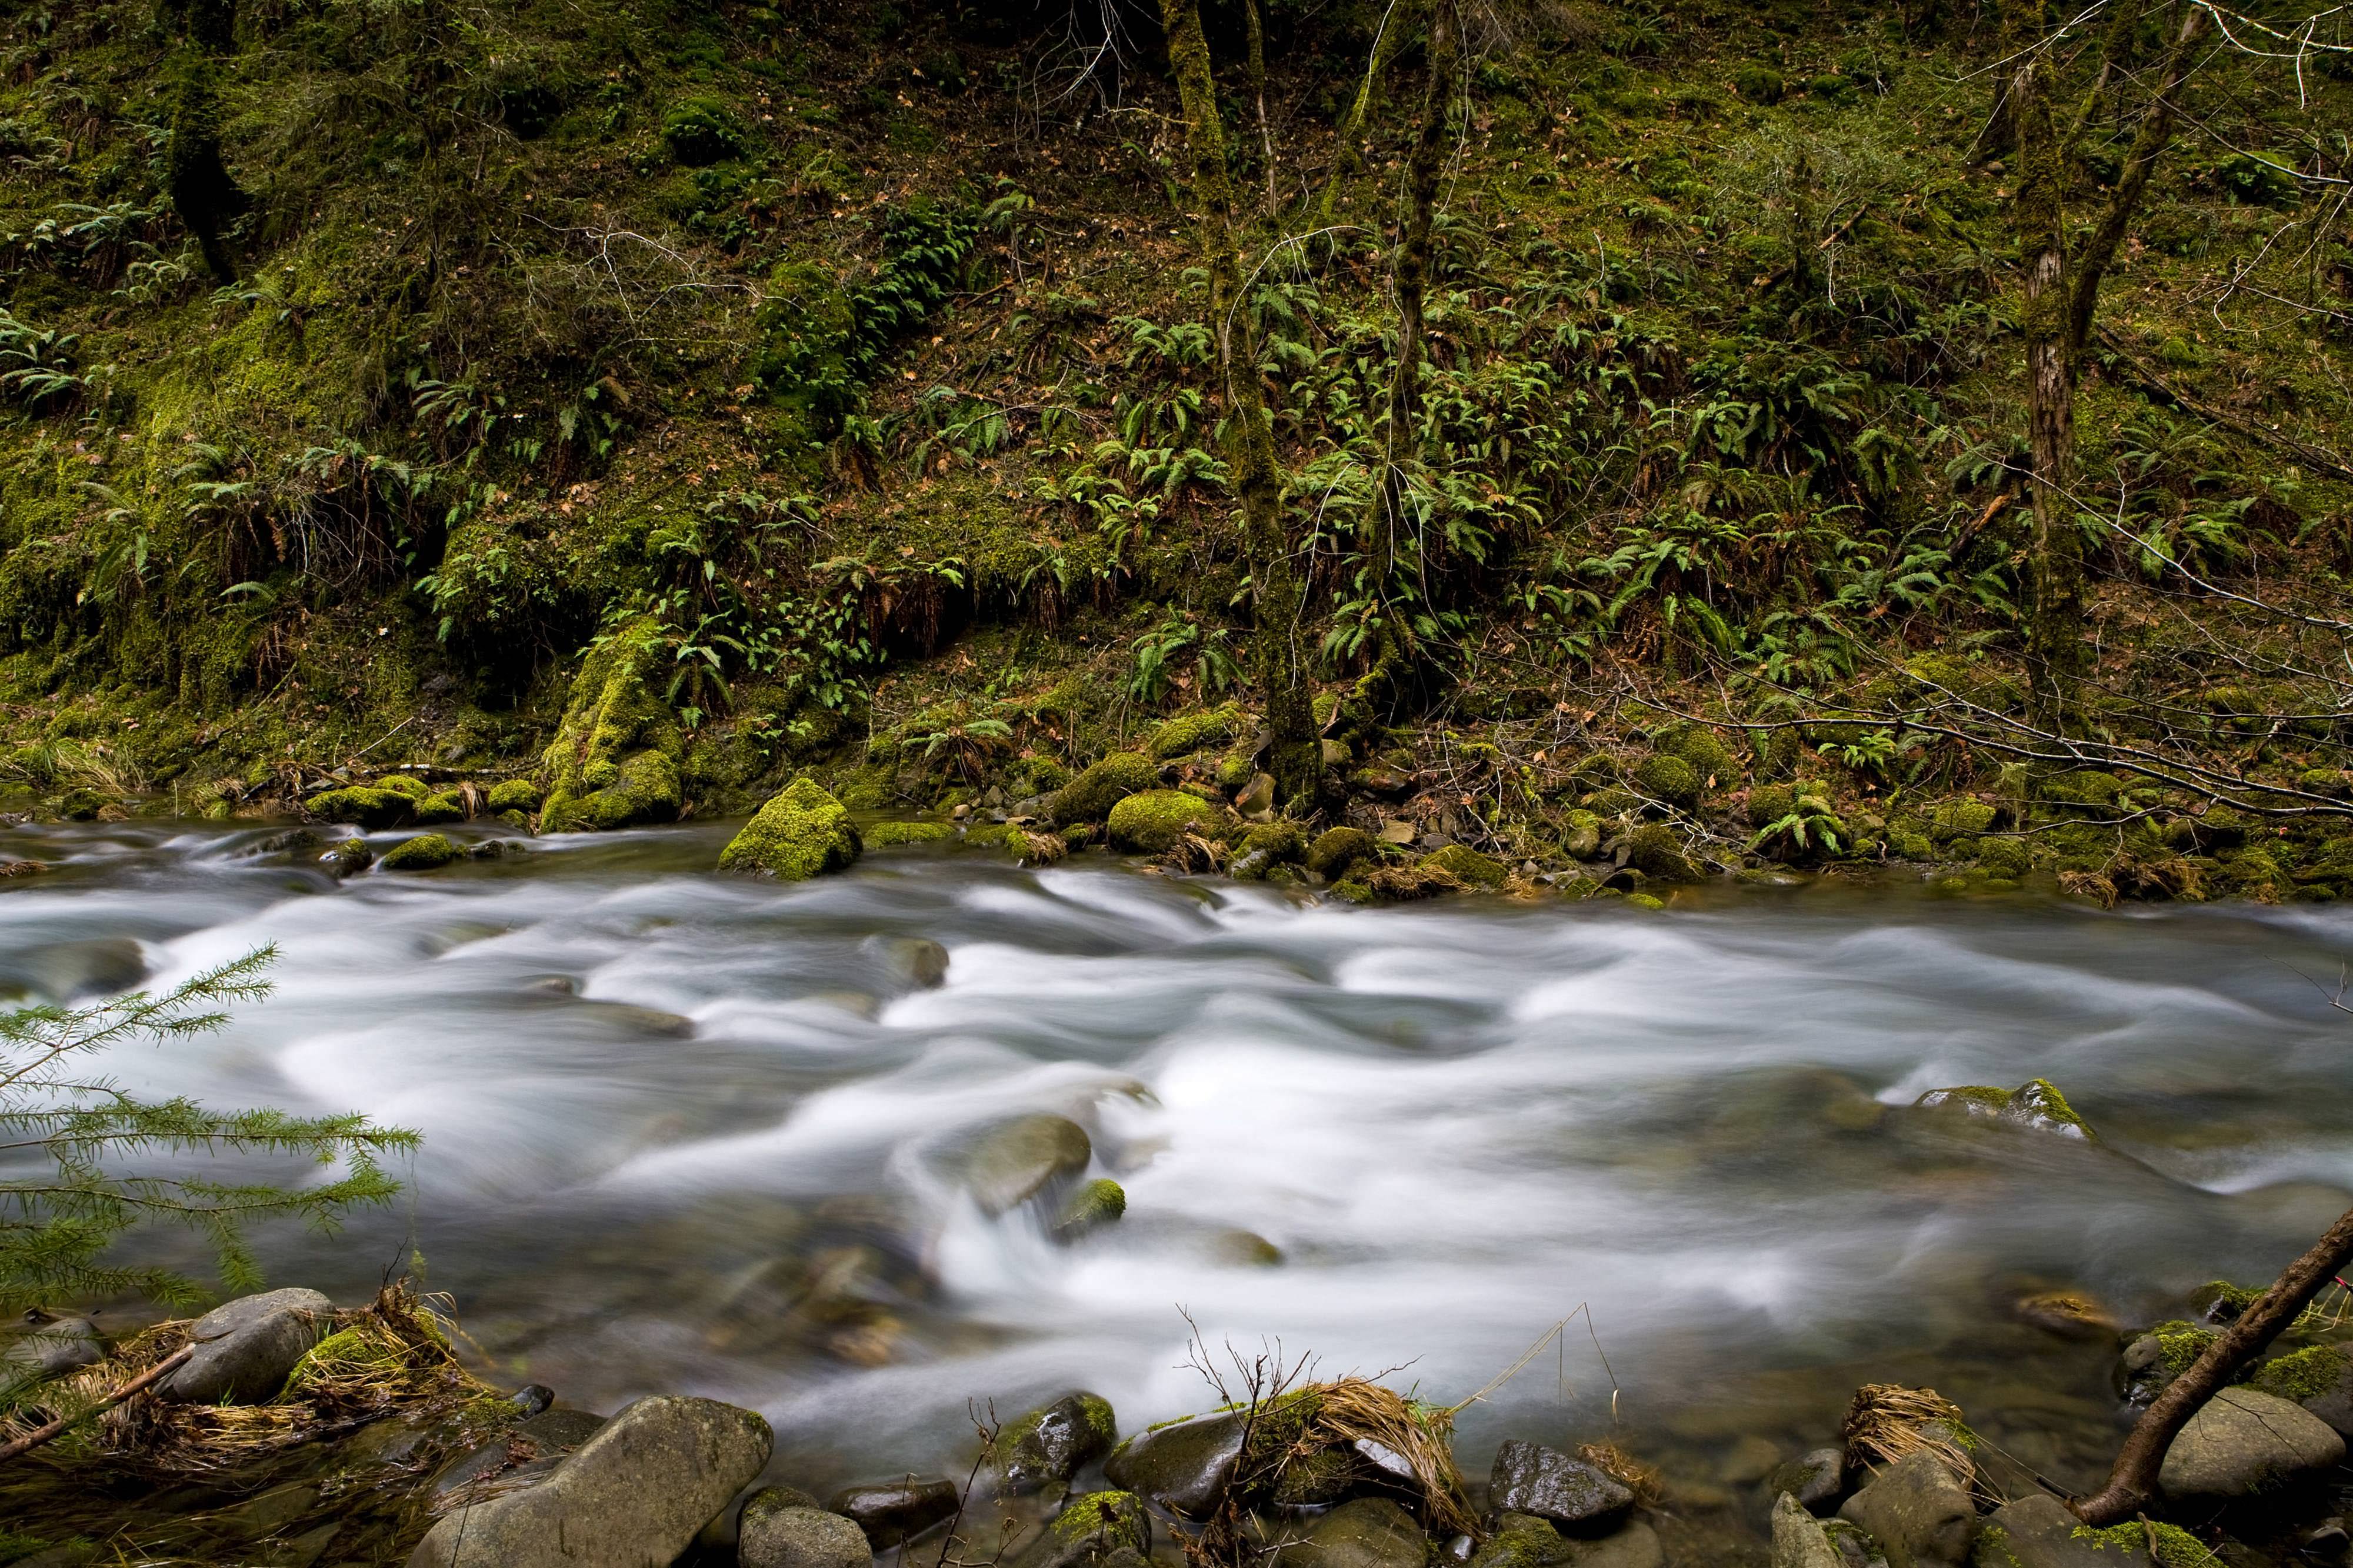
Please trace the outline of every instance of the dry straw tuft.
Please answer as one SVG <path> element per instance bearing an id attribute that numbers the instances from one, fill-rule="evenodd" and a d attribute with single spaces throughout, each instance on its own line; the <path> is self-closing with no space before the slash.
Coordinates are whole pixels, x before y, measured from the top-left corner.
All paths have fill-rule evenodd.
<path id="1" fill-rule="evenodd" d="M 1924 1449 L 1935 1455 L 1969 1490 L 1982 1490 L 1974 1458 L 1967 1446 L 1968 1434 L 1960 1407 L 1934 1390 L 1883 1384 L 1862 1385 L 1850 1406 L 1841 1427 L 1849 1464 L 1877 1469 Z"/>

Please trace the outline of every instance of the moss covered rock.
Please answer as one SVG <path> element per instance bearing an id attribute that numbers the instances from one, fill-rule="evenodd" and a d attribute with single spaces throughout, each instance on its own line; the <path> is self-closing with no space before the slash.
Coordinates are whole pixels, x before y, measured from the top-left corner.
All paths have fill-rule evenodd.
<path id="1" fill-rule="evenodd" d="M 1761 829 L 1789 816 L 1795 811 L 1797 794 L 1793 787 L 1785 784 L 1766 784 L 1749 791 L 1746 803 L 1747 820 L 1752 826 Z"/>
<path id="2" fill-rule="evenodd" d="M 1058 825 L 1104 822 L 1115 805 L 1131 795 L 1156 788 L 1159 783 L 1159 765 L 1139 752 L 1113 752 L 1089 767 L 1051 796 L 1046 808 L 1048 816 Z"/>
<path id="3" fill-rule="evenodd" d="M 497 816 L 511 811 L 528 813 L 536 811 L 542 803 L 543 792 L 535 780 L 519 778 L 505 780 L 492 786 L 487 795 L 485 803 L 490 812 Z"/>
<path id="4" fill-rule="evenodd" d="M 1122 1184 L 1109 1178 L 1099 1178 L 1082 1184 L 1062 1204 L 1052 1224 L 1051 1233 L 1056 1240 L 1068 1243 L 1119 1220 L 1124 1214 L 1127 1200 Z"/>
<path id="5" fill-rule="evenodd" d="M 2048 1079 L 2036 1078 L 2012 1090 L 1981 1084 L 1927 1090 L 1914 1102 L 1917 1107 L 1944 1110 L 2028 1130 L 2097 1143 L 2098 1136 Z"/>
<path id="6" fill-rule="evenodd" d="M 1454 844 L 1444 847 L 1423 858 L 1420 866 L 1447 873 L 1467 887 L 1494 889 L 1503 887 L 1508 877 L 1508 871 L 1502 862 L 1463 845 Z"/>
<path id="7" fill-rule="evenodd" d="M 1006 1489 L 1023 1493 L 1069 1480 L 1079 1468 L 1109 1451 L 1117 1439 L 1115 1415 L 1110 1403 L 1091 1392 L 1078 1391 L 1018 1416 L 1000 1428 L 989 1455 Z"/>
<path id="8" fill-rule="evenodd" d="M 1243 721 L 1240 708 L 1229 702 L 1214 709 L 1180 715 L 1159 725 L 1145 743 L 1144 751 L 1149 757 L 1164 761 L 1187 756 L 1212 746 L 1223 746 L 1235 734 Z"/>
<path id="9" fill-rule="evenodd" d="M 1252 826 L 1244 837 L 1229 869 L 1229 875 L 1245 879 L 1262 879 L 1277 867 L 1300 864 L 1309 849 L 1303 834 L 1297 824 L 1284 819 Z"/>
<path id="10" fill-rule="evenodd" d="M 1698 770 L 1683 757 L 1658 752 L 1643 759 L 1636 768 L 1633 781 L 1637 790 L 1652 800 L 1681 810 L 1689 810 L 1698 805 L 1703 791 L 1703 779 Z"/>
<path id="11" fill-rule="evenodd" d="M 766 803 L 723 850 L 717 864 L 722 871 L 761 872 L 783 880 L 800 880 L 846 868 L 859 857 L 863 844 L 845 808 L 828 792 L 804 774 Z"/>
<path id="12" fill-rule="evenodd" d="M 381 868 L 389 871 L 418 871 L 433 869 L 448 865 L 459 858 L 459 851 L 449 839 L 440 834 L 421 834 L 405 840 L 385 852 L 380 861 Z"/>
<path id="13" fill-rule="evenodd" d="M 1948 843 L 1957 838 L 1976 837 L 1991 829 L 2000 818 L 1999 809 L 1987 803 L 1968 797 L 1958 797 L 1937 804 L 1927 819 L 1930 834 L 1938 843 Z"/>
<path id="14" fill-rule="evenodd" d="M 1698 877 L 1697 869 L 1686 855 L 1683 845 L 1672 829 L 1662 824 L 1651 824 L 1636 828 L 1627 840 L 1628 863 L 1652 879 L 1670 882 L 1693 880 Z"/>
<path id="15" fill-rule="evenodd" d="M 1599 815 L 1580 808 L 1571 810 L 1564 816 L 1560 845 L 1561 852 L 1574 859 L 1590 859 L 1599 853 L 1602 836 L 1602 824 Z"/>
<path id="16" fill-rule="evenodd" d="M 1327 880 L 1335 880 L 1347 875 L 1351 868 L 1377 856 L 1377 845 L 1372 836 L 1358 828 L 1339 826 L 1320 834 L 1307 848 L 1305 861 L 1308 870 Z"/>
<path id="17" fill-rule="evenodd" d="M 1108 838 L 1113 847 L 1134 852 L 1157 854 L 1171 848 L 1187 834 L 1211 835 L 1219 831 L 1224 815 L 1222 809 L 1196 795 L 1178 790 L 1154 789 L 1124 796 L 1110 810 L 1107 824 Z"/>
<path id="18" fill-rule="evenodd" d="M 398 826 L 410 820 L 414 803 L 406 793 L 368 785 L 356 785 L 323 792 L 304 802 L 306 810 L 320 820 L 351 824 L 372 829 Z"/>
<path id="19" fill-rule="evenodd" d="M 541 820 L 545 830 L 608 829 L 676 819 L 684 803 L 681 764 L 684 740 L 675 714 L 652 686 L 660 656 L 653 622 L 643 619 L 613 632 L 591 650 L 575 678 L 558 733 L 543 756 L 543 773 L 548 783 Z"/>
<path id="20" fill-rule="evenodd" d="M 467 814 L 462 800 L 456 795 L 445 792 L 435 792 L 418 797 L 414 804 L 414 820 L 421 825 L 439 825 L 465 820 Z"/>
<path id="21" fill-rule="evenodd" d="M 1702 789 L 1727 786 L 1740 776 L 1740 767 L 1734 752 L 1715 731 L 1700 725 L 1689 725 L 1662 748 L 1689 763 L 1697 773 Z"/>
<path id="22" fill-rule="evenodd" d="M 373 787 L 404 795 L 413 800 L 421 800 L 431 793 L 427 785 L 415 775 L 406 773 L 392 773 L 375 780 Z"/>
<path id="23" fill-rule="evenodd" d="M 865 847 L 878 848 L 903 845 L 940 841 L 954 837 L 955 829 L 949 824 L 931 821 L 890 821 L 873 825 L 862 833 Z"/>

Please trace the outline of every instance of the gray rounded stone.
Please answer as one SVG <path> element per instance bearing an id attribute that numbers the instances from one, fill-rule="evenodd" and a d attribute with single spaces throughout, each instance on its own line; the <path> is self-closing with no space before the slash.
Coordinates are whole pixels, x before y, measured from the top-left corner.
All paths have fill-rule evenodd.
<path id="1" fill-rule="evenodd" d="M 1843 1489 L 1845 1470 L 1843 1449 L 1833 1446 L 1810 1451 L 1775 1468 L 1766 1479 L 1768 1496 L 1790 1495 L 1810 1512 L 1821 1513 L 1834 1508 Z"/>
<path id="2" fill-rule="evenodd" d="M 1500 1510 L 1537 1516 L 1562 1524 L 1588 1526 L 1629 1510 L 1634 1500 L 1632 1491 L 1598 1468 L 1540 1445 L 1508 1439 L 1497 1450 L 1491 1478 L 1491 1500 Z"/>
<path id="3" fill-rule="evenodd" d="M 1336 1506 L 1306 1524 L 1303 1538 L 1284 1546 L 1275 1558 L 1278 1568 L 1425 1568 L 1430 1544 L 1417 1522 L 1396 1501 L 1384 1498 L 1363 1498 Z"/>
<path id="4" fill-rule="evenodd" d="M 458 1509 L 441 1519 L 410 1556 L 410 1568 L 645 1568 L 671 1563 L 766 1464 L 774 1443 L 767 1423 L 755 1413 L 708 1399 L 656 1395 L 634 1402 L 530 1489 Z"/>
<path id="5" fill-rule="evenodd" d="M 2189 1420 L 2170 1446 L 2160 1468 L 2159 1485 L 2168 1498 L 2236 1498 L 2249 1496 L 2304 1472 L 2334 1467 L 2346 1458 L 2345 1439 L 2324 1420 L 2293 1402 L 2253 1389 L 2233 1387 L 2221 1390 Z"/>
<path id="6" fill-rule="evenodd" d="M 850 1486 L 837 1492 L 828 1502 L 828 1510 L 853 1520 L 878 1552 L 916 1535 L 955 1515 L 959 1506 L 959 1489 L 944 1478 L 903 1477 L 894 1480 Z"/>
<path id="7" fill-rule="evenodd" d="M 739 1526 L 736 1560 L 742 1568 L 867 1568 L 872 1554 L 868 1541 L 859 1525 L 844 1516 L 807 1507 L 764 1507 L 765 1490 L 746 1503 Z"/>
<path id="8" fill-rule="evenodd" d="M 216 1307 L 196 1321 L 190 1331 L 195 1354 L 156 1386 L 164 1399 L 202 1404 L 248 1404 L 267 1401 L 280 1393 L 298 1361 L 330 1331 L 333 1308 L 328 1298 L 314 1289 L 290 1288 L 246 1296 Z"/>
<path id="9" fill-rule="evenodd" d="M 1777 1497 L 1771 1515 L 1772 1548 L 1771 1568 L 1845 1568 L 1845 1564 L 1820 1521 L 1804 1508 L 1793 1493 L 1785 1489 Z"/>
<path id="10" fill-rule="evenodd" d="M 1021 1116 L 990 1130 L 974 1147 L 965 1164 L 965 1182 L 984 1212 L 993 1216 L 1030 1199 L 1053 1183 L 1082 1173 L 1092 1157 L 1092 1143 L 1084 1130 L 1066 1117 L 1039 1113 Z"/>
<path id="11" fill-rule="evenodd" d="M 1138 1493 L 1188 1519 L 1204 1519 L 1215 1510 L 1230 1483 L 1243 1447 L 1244 1423 L 1238 1414 L 1223 1414 L 1191 1418 L 1142 1433 L 1117 1448 L 1105 1464 L 1105 1475 L 1115 1485 Z"/>
<path id="12" fill-rule="evenodd" d="M 1881 1473 L 1843 1504 L 1839 1516 L 1870 1534 L 1882 1546 L 1891 1568 L 1957 1568 L 1968 1561 L 1978 1528 L 1974 1504 L 1966 1488 L 1944 1464 L 1925 1449 L 1914 1452 Z"/>
<path id="13" fill-rule="evenodd" d="M 45 1380 L 62 1376 L 105 1359 L 103 1342 L 95 1325 L 87 1317 L 49 1318 L 33 1323 L 0 1353 L 0 1387 L 24 1379 Z"/>

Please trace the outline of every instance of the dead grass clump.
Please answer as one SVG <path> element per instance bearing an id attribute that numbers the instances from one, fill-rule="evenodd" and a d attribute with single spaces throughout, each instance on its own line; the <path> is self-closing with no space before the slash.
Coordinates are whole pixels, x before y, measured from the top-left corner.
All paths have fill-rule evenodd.
<path id="1" fill-rule="evenodd" d="M 1346 1377 L 1333 1382 L 1309 1384 L 1300 1392 L 1314 1396 L 1316 1406 L 1293 1452 L 1306 1443 L 1308 1452 L 1342 1444 L 1373 1444 L 1403 1460 L 1410 1470 L 1427 1523 L 1440 1536 L 1476 1533 L 1476 1523 L 1451 1446 L 1453 1411 L 1414 1402 L 1390 1389 L 1361 1378 Z"/>
<path id="2" fill-rule="evenodd" d="M 1970 1447 L 1974 1440 L 1958 1406 L 1932 1389 L 1915 1389 L 1894 1384 L 1867 1384 L 1859 1388 L 1841 1426 L 1848 1462 L 1875 1470 L 1924 1449 L 1932 1453 L 1970 1490 L 1982 1491 Z"/>
<path id="3" fill-rule="evenodd" d="M 1408 864 L 1380 867 L 1367 875 L 1366 883 L 1377 896 L 1389 901 L 1409 901 L 1435 898 L 1465 890 L 1465 883 L 1441 868 Z"/>

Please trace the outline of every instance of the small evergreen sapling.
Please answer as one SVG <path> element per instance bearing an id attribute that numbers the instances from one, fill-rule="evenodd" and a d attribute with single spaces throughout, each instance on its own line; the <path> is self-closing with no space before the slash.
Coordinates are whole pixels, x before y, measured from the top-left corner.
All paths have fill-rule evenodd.
<path id="1" fill-rule="evenodd" d="M 223 1027 L 231 1004 L 261 998 L 271 987 L 263 975 L 277 952 L 268 945 L 187 980 L 159 996 L 142 992 L 82 1008 L 37 1005 L 0 1015 L 0 1314 L 33 1306 L 137 1293 L 174 1310 L 199 1304 L 206 1294 L 199 1281 L 160 1266 L 109 1259 L 113 1243 L 142 1225 L 171 1222 L 195 1231 L 211 1246 L 220 1283 L 239 1293 L 259 1288 L 260 1273 L 245 1238 L 255 1222 L 297 1216 L 315 1229 L 331 1232 L 353 1207 L 386 1204 L 400 1189 L 379 1162 L 417 1147 L 415 1131 L 377 1126 L 357 1113 L 306 1118 L 270 1109 L 216 1112 L 182 1097 L 153 1102 L 79 1069 L 89 1054 L 132 1041 L 164 1043 Z M 293 1155 L 330 1170 L 321 1180 L 281 1183 L 128 1173 L 121 1165 L 136 1155 Z"/>

